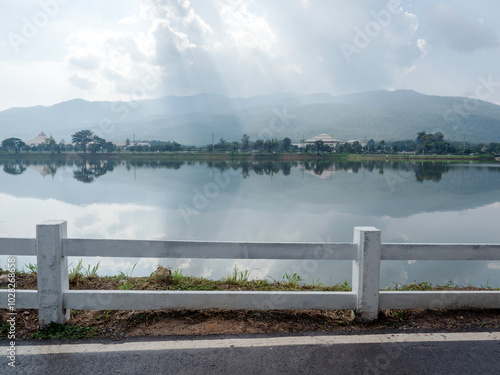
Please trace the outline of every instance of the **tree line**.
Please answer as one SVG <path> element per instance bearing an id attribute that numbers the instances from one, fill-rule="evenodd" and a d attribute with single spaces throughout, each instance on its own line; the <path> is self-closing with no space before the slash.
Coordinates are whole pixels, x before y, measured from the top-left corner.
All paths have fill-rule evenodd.
<path id="1" fill-rule="evenodd" d="M 365 144 L 358 141 L 346 143 L 339 143 L 334 148 L 319 139 L 312 144 L 305 144 L 303 139 L 299 144 L 293 144 L 289 136 L 282 139 L 274 138 L 253 140 L 245 133 L 239 141 L 230 142 L 221 137 L 218 142 L 202 146 L 195 146 L 183 145 L 174 141 L 161 141 L 157 140 L 136 142 L 131 142 L 128 138 L 124 146 L 120 147 L 88 130 L 81 130 L 71 135 L 72 143 L 56 142 L 52 136 L 39 145 L 28 145 L 18 138 L 7 138 L 1 142 L 1 151 L 16 152 L 26 151 L 59 153 L 73 151 L 87 153 L 109 153 L 124 150 L 135 152 L 169 152 L 192 151 L 215 153 L 246 153 L 250 152 L 265 153 L 298 153 L 296 152 L 323 154 L 333 153 L 346 154 L 384 154 L 407 153 L 444 155 L 449 154 L 473 154 L 482 155 L 487 154 L 500 155 L 500 143 L 496 142 L 471 144 L 466 142 L 453 142 L 445 141 L 443 133 L 438 132 L 434 133 L 418 132 L 416 139 L 389 141 L 381 140 L 377 142 L 371 139 Z"/>

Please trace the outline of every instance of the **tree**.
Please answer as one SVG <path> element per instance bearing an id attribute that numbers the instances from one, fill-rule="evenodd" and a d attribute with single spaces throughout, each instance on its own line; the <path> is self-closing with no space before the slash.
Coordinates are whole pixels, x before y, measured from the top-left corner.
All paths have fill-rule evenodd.
<path id="1" fill-rule="evenodd" d="M 105 149 L 107 141 L 104 139 L 96 135 L 94 135 L 94 138 L 92 144 L 95 145 L 93 144 L 97 145 L 96 150 L 97 151 L 101 150 L 104 154 L 104 149 Z"/>
<path id="2" fill-rule="evenodd" d="M 384 153 L 385 151 L 386 143 L 385 145 L 385 140 L 381 140 L 377 146 L 377 151 Z"/>
<path id="3" fill-rule="evenodd" d="M 318 154 L 323 151 L 324 147 L 324 142 L 321 140 L 317 140 L 314 142 L 314 146 L 315 144 L 317 154 Z"/>
<path id="4" fill-rule="evenodd" d="M 104 143 L 104 149 L 106 149 L 107 153 L 110 153 L 116 150 L 116 148 L 115 144 L 109 141 Z"/>
<path id="5" fill-rule="evenodd" d="M 239 146 L 238 142 L 232 142 L 231 147 L 231 153 L 234 154 L 236 152 L 238 152 L 238 148 Z"/>
<path id="6" fill-rule="evenodd" d="M 230 144 L 225 140 L 223 139 L 225 138 L 220 138 L 219 141 L 219 143 L 215 144 L 214 148 L 218 151 L 220 152 L 224 152 L 228 150 L 230 148 Z"/>
<path id="7" fill-rule="evenodd" d="M 353 154 L 354 152 L 354 150 L 351 144 L 349 143 L 344 143 L 341 147 L 339 151 L 339 152 L 347 154 Z"/>
<path id="8" fill-rule="evenodd" d="M 272 140 L 268 139 L 264 141 L 264 147 L 265 151 L 269 153 L 272 152 L 273 148 L 273 144 Z"/>
<path id="9" fill-rule="evenodd" d="M 256 140 L 255 144 L 255 148 L 260 152 L 262 152 L 264 148 L 264 140 L 260 139 L 259 139 L 257 140 Z"/>
<path id="10" fill-rule="evenodd" d="M 284 152 L 288 152 L 290 151 L 291 143 L 291 139 L 287 137 L 286 136 L 283 140 L 282 147 Z"/>
<path id="11" fill-rule="evenodd" d="M 56 152 L 54 151 L 60 152 L 60 149 L 57 143 L 53 137 L 51 136 L 45 140 L 42 145 L 44 150 L 49 151 L 52 153 Z"/>
<path id="12" fill-rule="evenodd" d="M 367 143 L 367 151 L 370 153 L 374 153 L 375 151 L 375 141 L 372 139 L 370 139 Z"/>
<path id="13" fill-rule="evenodd" d="M 84 153 L 86 153 L 87 149 L 87 145 L 93 141 L 94 141 L 94 133 L 89 130 L 82 130 L 73 134 L 72 135 L 72 142 L 78 145 L 83 149 Z"/>
<path id="14" fill-rule="evenodd" d="M 248 150 L 249 145 L 249 141 L 250 137 L 246 134 L 244 134 L 241 141 L 241 148 L 244 152 Z"/>
<path id="15" fill-rule="evenodd" d="M 362 152 L 363 148 L 359 141 L 356 141 L 352 143 L 352 146 L 354 153 L 358 154 Z"/>
<path id="16" fill-rule="evenodd" d="M 181 151 L 182 147 L 182 145 L 174 141 L 172 142 L 173 146 L 173 150 L 176 152 Z"/>
<path id="17" fill-rule="evenodd" d="M 273 139 L 269 139 L 264 142 L 264 147 L 265 151 L 270 153 L 273 152 L 279 151 L 279 143 L 276 138 L 275 140 L 273 137 Z"/>
<path id="18" fill-rule="evenodd" d="M 418 133 L 417 138 L 417 149 L 422 153 L 433 153 L 438 154 L 453 153 L 457 150 L 448 142 L 444 141 L 444 136 L 442 133 L 438 132 L 434 134 L 427 134 L 423 131 Z"/>
<path id="19" fill-rule="evenodd" d="M 26 147 L 26 145 L 21 139 L 17 138 L 8 138 L 2 141 L 2 148 L 6 150 L 14 151 L 17 153 L 21 150 Z"/>

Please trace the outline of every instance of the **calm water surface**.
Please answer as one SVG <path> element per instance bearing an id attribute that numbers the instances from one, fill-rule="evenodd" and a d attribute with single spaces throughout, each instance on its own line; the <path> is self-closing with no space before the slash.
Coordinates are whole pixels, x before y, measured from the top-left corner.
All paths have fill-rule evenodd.
<path id="1" fill-rule="evenodd" d="M 0 237 L 34 237 L 36 224 L 46 220 L 67 219 L 69 236 L 76 238 L 99 238 L 231 241 L 314 241 L 352 242 L 354 226 L 374 226 L 382 230 L 382 242 L 500 243 L 500 164 L 466 164 L 387 162 L 342 163 L 228 162 L 211 163 L 150 161 L 146 162 L 66 161 L 39 163 L 0 160 Z M 133 276 L 148 275 L 160 264 L 183 269 L 184 273 L 217 279 L 231 272 L 234 267 L 251 270 L 251 277 L 260 278 L 269 276 L 277 279 L 286 274 L 298 273 L 306 281 L 319 281 L 325 284 L 351 281 L 351 263 L 344 261 L 303 262 L 297 261 L 239 261 L 176 259 L 84 258 L 84 263 L 94 265 L 100 262 L 100 274 L 130 273 L 137 262 Z M 392 261 L 382 263 L 381 285 L 425 281 L 442 284 L 451 281 L 461 284 L 500 286 L 500 262 L 461 261 L 449 262 L 423 261 Z M 34 262 L 34 258 L 19 256 L 18 265 Z M 0 259 L 0 267 L 6 264 L 6 257 Z M 74 266 L 80 259 L 70 259 Z"/>

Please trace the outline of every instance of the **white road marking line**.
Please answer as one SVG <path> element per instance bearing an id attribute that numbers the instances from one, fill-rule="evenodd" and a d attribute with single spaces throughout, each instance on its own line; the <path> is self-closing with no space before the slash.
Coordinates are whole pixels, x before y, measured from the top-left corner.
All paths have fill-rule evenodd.
<path id="1" fill-rule="evenodd" d="M 428 333 L 394 334 L 320 336 L 303 336 L 260 338 L 188 340 L 162 341 L 112 343 L 100 344 L 72 344 L 23 346 L 22 342 L 18 342 L 16 348 L 17 355 L 71 354 L 82 353 L 100 353 L 111 352 L 177 350 L 197 349 L 267 347 L 310 345 L 366 344 L 397 343 L 428 342 L 452 342 L 475 341 L 500 341 L 500 332 L 482 332 L 476 333 L 466 332 L 458 333 Z"/>

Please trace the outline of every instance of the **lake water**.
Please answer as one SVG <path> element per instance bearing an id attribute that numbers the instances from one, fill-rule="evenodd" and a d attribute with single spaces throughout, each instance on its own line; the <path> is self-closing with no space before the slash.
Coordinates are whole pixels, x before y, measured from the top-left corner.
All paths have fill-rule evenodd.
<path id="1" fill-rule="evenodd" d="M 218 162 L 214 163 L 149 161 L 142 162 L 110 161 L 89 162 L 59 161 L 43 163 L 0 161 L 0 237 L 35 237 L 35 225 L 46 220 L 67 219 L 69 237 L 171 240 L 352 242 L 354 226 L 374 226 L 382 230 L 382 242 L 429 243 L 500 243 L 500 164 L 474 164 L 387 162 L 340 163 L 320 162 Z M 83 258 L 85 264 L 100 264 L 99 274 L 131 273 L 135 263 L 134 276 L 149 275 L 159 264 L 183 269 L 183 273 L 217 279 L 231 272 L 235 264 L 240 270 L 249 269 L 253 278 L 272 277 L 279 280 L 285 273 L 297 273 L 306 281 L 319 281 L 325 284 L 351 281 L 351 261 L 323 261 L 313 266 L 308 262 L 284 261 L 101 258 L 95 259 Z M 426 281 L 441 284 L 451 281 L 460 284 L 500 286 L 500 262 L 462 261 L 445 262 L 427 261 L 392 261 L 382 263 L 381 285 Z M 33 263 L 35 258 L 19 257 L 18 265 Z M 0 266 L 6 265 L 6 257 L 0 259 Z M 70 259 L 70 263 L 76 264 L 80 259 Z"/>

